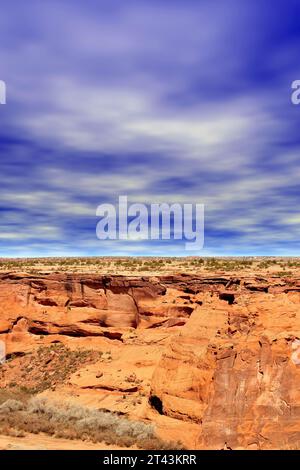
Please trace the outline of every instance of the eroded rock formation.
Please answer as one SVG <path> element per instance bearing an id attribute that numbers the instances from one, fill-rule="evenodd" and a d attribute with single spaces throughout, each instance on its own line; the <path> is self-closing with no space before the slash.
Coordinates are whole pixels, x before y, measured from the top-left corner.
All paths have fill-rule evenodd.
<path id="1" fill-rule="evenodd" d="M 230 448 L 294 448 L 299 446 L 300 436 L 299 406 L 300 402 L 300 371 L 299 366 L 300 340 L 300 313 L 299 309 L 300 297 L 299 293 L 283 293 L 290 289 L 280 286 L 281 293 L 273 294 L 262 294 L 262 289 L 255 289 L 255 295 L 240 294 L 235 304 L 218 300 L 207 300 L 202 306 L 195 309 L 188 322 L 177 335 L 172 337 L 155 371 L 152 381 L 151 395 L 159 405 L 162 414 L 181 420 L 199 423 L 201 431 L 198 440 L 198 447 L 215 449 Z"/>
<path id="2" fill-rule="evenodd" d="M 66 396 L 72 392 L 79 400 L 109 409 L 152 420 L 157 424 L 162 435 L 183 440 L 188 447 L 221 449 L 226 448 L 292 448 L 300 446 L 300 422 L 298 413 L 300 402 L 300 283 L 299 279 L 250 277 L 203 277 L 186 275 L 151 277 L 108 276 L 73 274 L 52 274 L 40 276 L 7 273 L 0 276 L 0 339 L 5 342 L 8 356 L 17 354 L 16 368 L 4 370 L 2 386 L 8 386 L 11 381 L 22 380 L 22 356 L 43 345 L 60 342 L 71 348 L 87 348 L 101 351 L 101 360 L 86 365 L 70 375 L 66 385 L 60 384 L 51 393 Z"/>

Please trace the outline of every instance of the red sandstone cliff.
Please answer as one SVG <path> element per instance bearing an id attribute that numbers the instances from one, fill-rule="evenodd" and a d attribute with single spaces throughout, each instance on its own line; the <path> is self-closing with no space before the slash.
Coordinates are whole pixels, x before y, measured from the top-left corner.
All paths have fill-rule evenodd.
<path id="1" fill-rule="evenodd" d="M 94 348 L 105 351 L 101 361 L 82 368 L 70 377 L 66 387 L 57 386 L 60 397 L 75 392 L 81 401 L 99 401 L 104 407 L 156 421 L 161 433 L 184 441 L 187 446 L 202 448 L 293 448 L 300 444 L 300 422 L 298 416 L 300 400 L 300 335 L 299 324 L 300 282 L 296 279 L 287 279 L 250 277 L 246 278 L 175 276 L 139 278 L 112 276 L 53 274 L 42 276 L 6 273 L 0 276 L 0 339 L 5 341 L 8 355 L 28 353 L 41 345 L 60 341 L 72 347 Z M 2 386 L 6 386 L 13 376 L 17 377 L 22 364 L 21 356 L 15 369 L 5 371 Z M 126 400 L 121 399 L 126 391 Z"/>

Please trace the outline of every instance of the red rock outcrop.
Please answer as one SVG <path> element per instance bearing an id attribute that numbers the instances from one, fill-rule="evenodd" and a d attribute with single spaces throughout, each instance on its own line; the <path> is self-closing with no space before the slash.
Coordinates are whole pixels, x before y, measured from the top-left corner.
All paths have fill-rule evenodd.
<path id="1" fill-rule="evenodd" d="M 265 278 L 260 276 L 188 276 L 132 277 L 58 273 L 46 275 L 36 275 L 7 273 L 0 276 L 0 339 L 5 341 L 8 355 L 17 354 L 14 367 L 6 367 L 3 377 L 7 385 L 23 377 L 21 368 L 27 354 L 41 346 L 46 347 L 58 341 L 71 348 L 94 349 L 101 352 L 101 360 L 86 365 L 69 376 L 66 384 L 57 384 L 57 390 L 48 392 L 66 398 L 71 394 L 84 403 L 152 420 L 156 423 L 162 436 L 167 434 L 193 448 L 299 448 L 300 438 L 299 410 L 300 400 L 300 279 Z"/>
<path id="2" fill-rule="evenodd" d="M 180 298 L 177 291 L 166 287 L 156 278 L 144 278 L 116 276 L 106 276 L 75 274 L 56 274 L 33 276 L 25 273 L 16 274 L 8 273 L 0 276 L 0 338 L 6 342 L 8 354 L 30 350 L 39 337 L 51 335 L 58 335 L 71 338 L 96 337 L 104 337 L 114 340 L 122 340 L 122 336 L 127 328 L 169 328 L 184 325 L 195 307 L 192 302 Z"/>
<path id="3" fill-rule="evenodd" d="M 196 309 L 187 323 L 177 335 L 173 336 L 156 369 L 152 380 L 151 399 L 152 405 L 165 415 L 181 420 L 200 423 L 197 447 L 218 449 L 227 448 L 291 448 L 299 446 L 300 438 L 300 423 L 299 419 L 300 403 L 300 340 L 300 328 L 299 294 L 266 294 L 260 289 L 255 289 L 256 294 L 242 297 L 234 304 L 215 299 Z"/>

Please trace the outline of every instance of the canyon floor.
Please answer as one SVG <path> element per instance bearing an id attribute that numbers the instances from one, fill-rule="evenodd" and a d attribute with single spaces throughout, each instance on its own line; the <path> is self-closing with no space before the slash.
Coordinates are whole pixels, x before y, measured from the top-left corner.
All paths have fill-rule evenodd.
<path id="1" fill-rule="evenodd" d="M 123 448 L 160 449 L 300 449 L 300 260 L 289 258 L 58 258 L 45 259 L 0 260 L 0 340 L 5 349 L 6 359 L 0 366 L 0 449 L 108 449 Z"/>

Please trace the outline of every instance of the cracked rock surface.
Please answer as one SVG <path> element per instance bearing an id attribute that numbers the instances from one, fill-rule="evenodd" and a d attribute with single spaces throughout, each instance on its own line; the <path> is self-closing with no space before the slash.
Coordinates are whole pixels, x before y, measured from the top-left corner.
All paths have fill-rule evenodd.
<path id="1" fill-rule="evenodd" d="M 183 442 L 187 448 L 236 449 L 300 448 L 300 279 L 295 277 L 288 279 L 250 275 L 224 276 L 163 275 L 159 276 L 114 276 L 91 274 L 52 273 L 48 275 L 31 275 L 27 273 L 1 273 L 0 278 L 0 338 L 5 344 L 9 362 L 1 367 L 1 388 L 9 388 L 14 384 L 33 387 L 44 381 L 50 387 L 40 387 L 40 393 L 61 399 L 71 399 L 90 406 L 113 411 L 139 419 L 153 421 L 162 437 Z M 59 380 L 58 368 L 61 367 L 63 380 Z"/>

